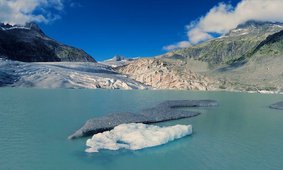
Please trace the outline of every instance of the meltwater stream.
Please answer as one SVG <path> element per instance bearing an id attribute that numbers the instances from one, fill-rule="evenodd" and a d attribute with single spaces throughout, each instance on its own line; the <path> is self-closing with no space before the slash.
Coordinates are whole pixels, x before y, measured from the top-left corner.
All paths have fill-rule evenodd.
<path id="1" fill-rule="evenodd" d="M 206 169 L 229 170 L 248 170 L 283 169 L 283 148 L 282 144 L 283 138 L 283 112 L 279 110 L 269 109 L 269 105 L 283 99 L 283 95 L 271 95 L 223 92 L 160 91 L 151 91 L 95 90 L 37 89 L 11 88 L 0 88 L 0 169 L 6 170 L 35 170 L 39 169 L 44 170 L 82 169 L 109 170 L 155 170 L 159 169 L 166 170 L 180 170 L 187 169 L 202 170 Z M 101 117 L 108 113 L 119 112 L 136 112 L 144 108 L 152 107 L 166 100 L 184 100 L 187 99 L 197 100 L 210 99 L 219 101 L 219 107 L 213 108 L 203 108 L 200 115 L 196 117 L 154 124 L 161 127 L 165 127 L 177 125 L 193 125 L 193 134 L 161 146 L 148 148 L 140 150 L 129 150 L 121 149 L 116 151 L 102 150 L 96 153 L 85 153 L 87 148 L 85 144 L 88 138 L 83 138 L 75 140 L 68 140 L 67 136 L 82 125 L 86 120 L 95 117 Z"/>

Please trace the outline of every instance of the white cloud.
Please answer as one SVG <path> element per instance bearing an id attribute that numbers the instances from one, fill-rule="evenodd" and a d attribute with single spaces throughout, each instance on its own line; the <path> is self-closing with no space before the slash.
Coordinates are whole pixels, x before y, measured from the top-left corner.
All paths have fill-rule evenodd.
<path id="1" fill-rule="evenodd" d="M 196 44 L 203 41 L 213 38 L 211 33 L 224 34 L 228 32 L 232 29 L 237 27 L 238 25 L 246 22 L 250 20 L 264 21 L 275 22 L 283 22 L 283 0 L 243 0 L 234 7 L 229 4 L 221 3 L 211 9 L 206 15 L 201 17 L 196 21 L 192 22 L 187 28 L 187 32 L 188 40 L 191 44 Z M 173 47 L 177 47 L 176 43 L 175 45 L 171 45 L 165 49 L 171 50 L 176 49 Z"/>
<path id="2" fill-rule="evenodd" d="M 190 30 L 187 34 L 191 43 L 194 44 L 198 43 L 198 42 L 207 40 L 212 38 L 212 37 L 209 33 L 205 32 L 202 30 L 198 28 L 194 28 Z"/>
<path id="3" fill-rule="evenodd" d="M 161 145 L 166 143 L 183 137 L 192 134 L 192 125 L 178 125 L 166 127 L 160 127 L 152 125 L 147 125 L 140 123 L 132 123 L 130 124 L 122 124 L 116 127 L 112 130 L 101 133 L 95 134 L 92 138 L 87 140 L 86 144 L 89 148 L 85 152 L 97 152 L 101 149 L 106 149 L 113 150 L 124 149 L 137 150 L 145 148 L 150 147 Z"/>
<path id="4" fill-rule="evenodd" d="M 54 12 L 58 12 L 62 10 L 63 10 L 64 7 L 63 0 L 0 0 L 0 22 L 8 23 L 13 24 L 24 24 L 27 22 L 35 21 L 38 22 L 42 22 L 46 23 L 57 19 L 61 17 L 57 14 L 54 14 Z"/>
<path id="5" fill-rule="evenodd" d="M 181 42 L 171 45 L 165 46 L 164 45 L 163 50 L 169 51 L 177 49 L 184 48 L 191 46 L 191 43 L 188 41 L 181 41 Z"/>
<path id="6" fill-rule="evenodd" d="M 226 33 L 230 30 L 237 27 L 240 24 L 250 20 L 264 21 L 277 22 L 283 22 L 283 0 L 243 0 L 238 3 L 236 7 L 233 7 L 229 4 L 220 3 L 220 4 L 212 8 L 205 16 L 200 18 L 198 22 L 189 27 L 188 32 L 188 36 L 190 41 L 194 44 L 212 38 L 209 34 L 214 33 L 222 34 Z"/>

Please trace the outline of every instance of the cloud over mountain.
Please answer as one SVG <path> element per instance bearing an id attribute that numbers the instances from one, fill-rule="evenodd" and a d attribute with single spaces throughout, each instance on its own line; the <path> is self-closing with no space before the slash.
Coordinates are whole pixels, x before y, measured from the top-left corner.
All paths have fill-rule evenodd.
<path id="1" fill-rule="evenodd" d="M 250 20 L 262 21 L 279 22 L 283 22 L 283 0 L 243 0 L 234 7 L 230 4 L 225 3 L 221 3 L 213 7 L 206 15 L 201 17 L 187 26 L 187 33 L 188 39 L 191 44 L 196 44 L 203 41 L 213 38 L 212 34 L 216 33 L 221 35 L 226 33 L 230 30 L 237 27 L 240 24 Z M 180 46 L 176 46 L 176 48 L 183 48 Z"/>
<path id="2" fill-rule="evenodd" d="M 0 0 L 0 22 L 2 22 L 12 24 L 24 24 L 27 22 L 32 22 L 32 21 L 48 23 L 49 22 L 57 19 L 61 17 L 57 14 L 64 9 L 62 8 L 64 8 L 63 0 Z"/>
<path id="3" fill-rule="evenodd" d="M 179 48 L 185 48 L 191 46 L 191 43 L 188 41 L 180 41 L 182 42 L 178 42 L 178 43 L 166 46 L 163 47 L 163 50 L 169 51 Z"/>

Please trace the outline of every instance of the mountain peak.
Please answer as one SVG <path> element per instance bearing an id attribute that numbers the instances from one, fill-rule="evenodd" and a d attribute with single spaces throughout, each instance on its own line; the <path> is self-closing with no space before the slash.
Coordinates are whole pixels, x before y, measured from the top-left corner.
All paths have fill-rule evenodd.
<path id="1" fill-rule="evenodd" d="M 5 59 L 22 61 L 27 62 L 48 62 L 61 61 L 92 62 L 96 62 L 93 58 L 84 51 L 83 50 L 60 43 L 48 37 L 44 33 L 36 23 L 28 23 L 24 25 L 13 25 L 4 23 L 0 23 L 0 58 L 5 58 Z"/>
<path id="2" fill-rule="evenodd" d="M 279 26 L 283 26 L 283 23 L 278 22 L 262 21 L 250 20 L 246 22 L 238 25 L 236 28 L 237 29 L 253 28 L 268 26 L 279 25 Z"/>
<path id="3" fill-rule="evenodd" d="M 112 59 L 109 60 L 114 61 L 120 61 L 128 59 L 124 56 L 119 55 L 115 55 Z"/>
<path id="4" fill-rule="evenodd" d="M 234 29 L 230 30 L 227 34 L 224 35 L 224 37 L 244 36 L 251 35 L 259 35 L 257 34 L 263 35 L 267 33 L 267 34 L 271 33 L 270 34 L 274 33 L 283 29 L 283 23 L 275 22 L 270 22 L 250 20 L 244 23 L 240 24 Z"/>
<path id="5" fill-rule="evenodd" d="M 42 34 L 44 34 L 43 32 L 37 24 L 33 22 L 29 22 L 31 23 L 27 23 L 24 25 L 14 25 L 7 23 L 0 23 L 0 30 L 6 31 L 13 30 L 32 30 L 38 32 Z"/>
<path id="6" fill-rule="evenodd" d="M 27 23 L 26 22 L 25 27 L 30 29 L 33 30 L 37 31 L 38 32 L 43 33 L 43 32 L 39 26 L 35 23 L 33 22 L 29 22 L 31 23 Z"/>

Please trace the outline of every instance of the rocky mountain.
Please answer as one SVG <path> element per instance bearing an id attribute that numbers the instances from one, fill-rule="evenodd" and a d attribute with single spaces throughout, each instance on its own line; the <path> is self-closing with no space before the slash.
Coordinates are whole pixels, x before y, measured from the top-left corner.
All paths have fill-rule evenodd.
<path id="1" fill-rule="evenodd" d="M 119 55 L 115 55 L 113 58 L 100 62 L 100 63 L 110 66 L 114 68 L 124 66 L 128 64 L 132 61 L 136 60 L 138 58 L 128 58 L 124 56 Z"/>
<path id="2" fill-rule="evenodd" d="M 114 57 L 108 60 L 105 61 L 113 61 L 111 62 L 120 61 L 127 60 L 129 59 L 124 56 L 119 55 L 115 55 Z"/>
<path id="3" fill-rule="evenodd" d="M 207 62 L 212 69 L 220 65 L 231 64 L 236 61 L 245 57 L 250 57 L 250 55 L 256 47 L 270 35 L 274 34 L 283 29 L 283 23 L 259 22 L 253 21 L 249 21 L 240 25 L 236 28 L 231 30 L 230 32 L 223 36 L 208 41 L 197 45 L 182 49 L 175 50 L 164 55 L 160 56 L 161 57 L 186 60 L 192 58 L 200 61 Z"/>
<path id="4" fill-rule="evenodd" d="M 25 87 L 70 88 L 97 88 L 120 89 L 171 89 L 204 90 L 253 91 L 264 92 L 268 91 L 277 92 L 283 92 L 283 72 L 282 68 L 283 60 L 283 24 L 277 23 L 250 21 L 241 25 L 222 36 L 194 46 L 169 52 L 163 55 L 151 58 L 129 59 L 122 56 L 116 56 L 113 58 L 99 63 L 89 62 L 80 62 L 76 63 L 70 62 L 25 63 L 11 60 L 37 61 L 95 61 L 90 56 L 78 49 L 63 45 L 47 37 L 36 25 L 18 26 L 1 25 L 0 36 L 0 53 L 2 57 L 10 60 L 0 59 L 0 86 Z"/>
<path id="5" fill-rule="evenodd" d="M 82 62 L 96 62 L 92 57 L 82 50 L 80 49 L 65 45 L 54 40 L 45 35 L 43 31 L 34 23 L 29 23 L 23 26 L 15 25 L 14 26 L 7 24 L 2 23 L 0 26 L 0 57 L 2 58 L 26 62 L 57 62 L 61 61 Z"/>
<path id="6" fill-rule="evenodd" d="M 283 59 L 283 23 L 262 22 L 250 21 L 240 25 L 225 35 L 194 46 L 169 52 L 163 55 L 157 56 L 153 59 L 140 59 L 122 67 L 117 68 L 118 72 L 125 74 L 137 81 L 151 86 L 157 88 L 164 88 L 204 90 L 254 91 L 263 92 L 269 91 L 278 92 L 283 92 L 283 73 L 282 69 Z"/>
<path id="7" fill-rule="evenodd" d="M 269 36 L 264 40 L 257 45 L 251 52 L 246 55 L 240 60 L 228 66 L 222 68 L 226 69 L 214 70 L 212 76 L 219 78 L 223 78 L 232 82 L 234 87 L 238 89 L 256 91 L 272 91 L 283 92 L 283 72 L 282 68 L 283 60 L 283 30 Z M 243 63 L 239 65 L 238 63 Z"/>
<path id="8" fill-rule="evenodd" d="M 263 41 L 253 50 L 252 55 L 256 55 L 257 56 L 261 55 L 278 56 L 278 55 L 283 56 L 283 30 L 269 36 Z"/>
<path id="9" fill-rule="evenodd" d="M 87 88 L 94 89 L 98 88 L 111 89 L 146 89 L 150 87 L 131 79 L 124 75 L 118 73 L 111 67 L 103 64 L 97 63 L 92 57 L 82 50 L 62 44 L 46 36 L 42 30 L 35 23 L 30 23 L 23 26 L 16 25 L 14 26 L 7 24 L 0 24 L 0 87 L 25 87 L 48 88 Z M 115 61 L 124 61 L 123 57 L 116 57 Z"/>
<path id="10" fill-rule="evenodd" d="M 188 68 L 184 67 L 184 63 L 180 61 L 172 62 L 167 62 L 163 60 L 149 58 L 145 59 L 145 58 L 134 61 L 127 65 L 122 67 L 118 67 L 117 70 L 119 72 L 127 75 L 131 78 L 146 85 L 150 86 L 157 89 L 175 89 L 198 90 L 211 90 L 216 82 L 204 76 L 194 73 L 190 70 Z"/>

